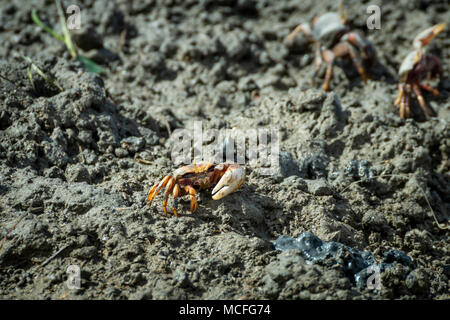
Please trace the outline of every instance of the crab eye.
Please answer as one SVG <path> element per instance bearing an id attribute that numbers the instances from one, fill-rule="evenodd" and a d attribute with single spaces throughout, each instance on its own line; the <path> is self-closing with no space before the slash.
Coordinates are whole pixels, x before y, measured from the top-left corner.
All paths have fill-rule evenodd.
<path id="1" fill-rule="evenodd" d="M 208 168 L 207 172 L 213 172 L 215 169 L 215 167 L 211 166 L 212 167 Z"/>

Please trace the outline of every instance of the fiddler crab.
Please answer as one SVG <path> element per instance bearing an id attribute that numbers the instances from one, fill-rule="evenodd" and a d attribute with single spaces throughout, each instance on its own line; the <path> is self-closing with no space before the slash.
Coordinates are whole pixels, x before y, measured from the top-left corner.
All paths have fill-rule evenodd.
<path id="1" fill-rule="evenodd" d="M 425 53 L 425 48 L 445 27 L 447 23 L 441 23 L 427 29 L 419 33 L 415 38 L 413 42 L 414 50 L 408 54 L 401 64 L 399 71 L 400 82 L 397 87 L 399 91 L 396 99 L 394 103 L 394 107 L 400 105 L 399 110 L 400 117 L 404 119 L 410 117 L 410 97 L 412 92 L 414 92 L 421 108 L 426 116 L 432 116 L 434 112 L 426 103 L 420 89 L 421 88 L 432 93 L 435 97 L 439 95 L 439 91 L 421 82 L 425 77 L 429 80 L 433 78 L 437 75 L 442 76 L 442 68 L 439 58 L 434 55 Z"/>
<path id="2" fill-rule="evenodd" d="M 363 81 L 366 82 L 368 77 L 365 66 L 371 69 L 376 60 L 376 54 L 374 46 L 359 32 L 351 30 L 346 24 L 346 20 L 345 16 L 342 12 L 338 14 L 330 12 L 318 17 L 315 16 L 312 21 L 312 29 L 309 23 L 301 23 L 285 38 L 285 44 L 289 44 L 295 37 L 299 33 L 303 32 L 306 36 L 309 42 L 312 42 L 315 48 L 315 68 L 312 76 L 313 82 L 324 60 L 327 66 L 323 87 L 323 90 L 327 91 L 331 88 L 329 84 L 332 76 L 333 68 L 335 59 L 341 57 L 349 57 L 352 61 Z"/>
<path id="3" fill-rule="evenodd" d="M 193 164 L 179 168 L 151 188 L 148 195 L 148 199 L 151 204 L 154 199 L 163 187 L 166 187 L 165 199 L 163 202 L 163 211 L 167 217 L 167 202 L 169 196 L 172 192 L 175 203 L 173 210 L 174 215 L 178 216 L 176 206 L 177 202 L 177 198 L 189 194 L 190 198 L 190 209 L 193 214 L 197 209 L 196 191 L 206 190 L 212 188 L 212 199 L 218 200 L 236 191 L 245 181 L 245 168 L 235 163 L 223 163 L 215 165 L 209 162 L 202 162 L 197 164 Z"/>

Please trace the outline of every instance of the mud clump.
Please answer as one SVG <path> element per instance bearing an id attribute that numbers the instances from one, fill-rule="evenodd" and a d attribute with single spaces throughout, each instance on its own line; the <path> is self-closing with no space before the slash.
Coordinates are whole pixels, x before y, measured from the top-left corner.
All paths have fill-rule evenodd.
<path id="1" fill-rule="evenodd" d="M 361 289 L 374 284 L 368 284 L 369 276 L 378 272 L 378 284 L 381 281 L 382 273 L 394 267 L 394 263 L 413 269 L 414 264 L 411 258 L 401 251 L 393 249 L 386 252 L 380 264 L 370 252 L 358 250 L 334 241 L 324 242 L 313 234 L 309 232 L 305 232 L 295 239 L 288 236 L 280 236 L 274 243 L 275 249 L 279 251 L 294 250 L 298 250 L 306 261 L 313 264 L 317 264 L 336 269 L 336 264 L 341 266 L 343 274 L 349 278 L 351 282 Z M 409 278 L 414 279 L 415 272 Z M 411 280 L 407 283 L 413 282 Z"/>

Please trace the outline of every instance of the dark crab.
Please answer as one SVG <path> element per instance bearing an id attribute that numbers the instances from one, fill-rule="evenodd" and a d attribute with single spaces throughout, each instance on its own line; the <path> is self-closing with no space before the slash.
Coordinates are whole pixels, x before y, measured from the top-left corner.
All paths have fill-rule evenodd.
<path id="1" fill-rule="evenodd" d="M 311 43 L 312 42 L 315 48 L 315 69 L 312 77 L 313 81 L 323 62 L 327 64 L 325 79 L 323 85 L 323 90 L 328 91 L 333 69 L 335 59 L 341 57 L 349 57 L 352 61 L 363 81 L 366 82 L 368 77 L 366 71 L 366 67 L 371 69 L 376 60 L 376 54 L 374 46 L 360 33 L 349 28 L 346 24 L 346 20 L 343 14 L 338 14 L 330 12 L 319 17 L 315 16 L 312 22 L 312 29 L 309 23 L 303 23 L 297 26 L 287 37 L 285 41 L 286 44 L 290 43 L 298 33 L 303 32 Z"/>
<path id="2" fill-rule="evenodd" d="M 400 117 L 404 119 L 410 117 L 410 97 L 412 92 L 414 92 L 421 108 L 426 116 L 434 116 L 434 111 L 426 103 L 424 98 L 421 92 L 421 88 L 432 93 L 436 97 L 440 93 L 429 85 L 421 82 L 425 78 L 429 80 L 433 78 L 437 75 L 442 76 L 442 68 L 439 58 L 434 55 L 425 53 L 425 47 L 445 28 L 446 24 L 442 22 L 419 33 L 413 41 L 413 45 L 414 49 L 407 55 L 400 66 L 399 73 L 398 95 L 394 103 L 394 107 L 400 105 L 399 110 Z"/>

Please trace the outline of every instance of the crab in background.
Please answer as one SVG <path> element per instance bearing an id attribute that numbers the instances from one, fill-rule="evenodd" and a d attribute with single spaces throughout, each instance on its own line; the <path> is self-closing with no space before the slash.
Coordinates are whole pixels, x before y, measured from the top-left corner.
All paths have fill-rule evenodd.
<path id="1" fill-rule="evenodd" d="M 191 201 L 190 205 L 191 213 L 194 213 L 197 209 L 197 205 L 196 192 L 212 188 L 213 199 L 218 200 L 236 191 L 245 181 L 245 169 L 239 165 L 234 163 L 223 163 L 215 165 L 209 162 L 202 162 L 198 164 L 193 164 L 179 168 L 151 188 L 148 195 L 148 199 L 151 204 L 154 199 L 163 187 L 166 187 L 165 199 L 163 202 L 163 209 L 166 216 L 167 214 L 167 203 L 169 195 L 172 193 L 175 201 L 175 207 L 173 207 L 174 216 L 178 216 L 176 206 L 177 202 L 177 198 L 185 195 L 189 195 Z"/>
<path id="2" fill-rule="evenodd" d="M 324 60 L 327 65 L 325 77 L 322 88 L 327 92 L 330 88 L 330 81 L 332 76 L 335 59 L 342 57 L 349 57 L 352 61 L 363 81 L 366 82 L 368 77 L 365 67 L 372 68 L 376 61 L 376 52 L 374 47 L 363 35 L 356 31 L 350 29 L 346 24 L 347 20 L 341 10 L 339 14 L 330 12 L 320 16 L 315 16 L 312 21 L 312 27 L 307 23 L 300 24 L 289 34 L 285 40 L 285 44 L 289 44 L 295 37 L 299 33 L 303 32 L 306 36 L 309 42 L 312 42 L 315 48 L 315 68 L 312 76 L 313 80 L 322 66 Z"/>
<path id="3" fill-rule="evenodd" d="M 440 93 L 435 89 L 421 81 L 426 78 L 429 80 L 433 78 L 437 75 L 442 76 L 442 69 L 440 61 L 438 57 L 434 55 L 425 53 L 426 46 L 445 28 L 446 24 L 442 22 L 419 33 L 415 38 L 413 42 L 414 49 L 407 55 L 401 64 L 399 71 L 398 95 L 394 103 L 394 107 L 400 105 L 399 110 L 400 117 L 404 119 L 410 117 L 410 101 L 411 93 L 414 92 L 421 108 L 426 116 L 433 116 L 434 112 L 426 103 L 424 98 L 421 92 L 421 88 L 432 93 L 436 97 Z"/>

